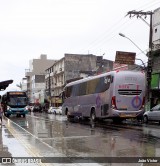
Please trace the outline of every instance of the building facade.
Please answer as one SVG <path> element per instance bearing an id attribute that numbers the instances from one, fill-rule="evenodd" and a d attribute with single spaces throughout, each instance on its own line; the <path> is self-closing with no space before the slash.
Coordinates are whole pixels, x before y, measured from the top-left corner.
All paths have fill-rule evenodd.
<path id="1" fill-rule="evenodd" d="M 22 78 L 22 81 L 20 85 L 19 84 L 19 88 L 23 91 L 27 91 L 27 78 L 25 77 L 26 78 Z"/>
<path id="2" fill-rule="evenodd" d="M 74 80 L 81 79 L 85 77 L 93 75 L 102 73 L 113 69 L 113 61 L 106 60 L 101 56 L 97 56 L 90 54 L 65 54 L 63 58 L 58 61 L 48 68 L 46 70 L 45 82 L 46 86 L 46 94 L 48 94 L 48 98 L 53 106 L 58 106 L 62 104 L 62 102 L 59 96 L 60 96 L 66 83 L 70 82 Z"/>
<path id="3" fill-rule="evenodd" d="M 154 11 L 152 17 L 152 55 L 152 69 L 151 86 L 151 107 L 155 106 L 156 104 L 160 103 L 160 8 L 159 8 L 155 10 Z"/>
<path id="4" fill-rule="evenodd" d="M 45 97 L 45 72 L 46 68 L 47 68 L 53 65 L 56 61 L 56 60 L 51 59 L 47 59 L 47 55 L 43 54 L 42 54 L 39 59 L 33 59 L 29 61 L 29 69 L 26 69 L 25 71 L 25 75 L 27 82 L 27 93 L 31 103 L 40 102 L 42 103 Z M 41 99 L 39 98 L 40 96 L 41 98 Z"/>

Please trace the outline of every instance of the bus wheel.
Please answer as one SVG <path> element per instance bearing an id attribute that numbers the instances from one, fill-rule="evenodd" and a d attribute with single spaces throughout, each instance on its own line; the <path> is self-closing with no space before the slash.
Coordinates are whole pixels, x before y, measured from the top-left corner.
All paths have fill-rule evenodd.
<path id="1" fill-rule="evenodd" d="M 68 122 L 75 122 L 75 117 L 73 116 L 68 115 L 67 118 Z"/>
<path id="2" fill-rule="evenodd" d="M 68 113 L 68 110 L 66 114 L 67 115 L 67 119 L 69 122 L 73 119 L 72 118 Z"/>
<path id="3" fill-rule="evenodd" d="M 91 122 L 95 122 L 96 117 L 95 110 L 92 110 L 90 116 L 90 118 Z"/>
<path id="4" fill-rule="evenodd" d="M 137 121 L 141 123 L 143 123 L 143 116 L 139 116 L 141 117 L 137 117 Z"/>

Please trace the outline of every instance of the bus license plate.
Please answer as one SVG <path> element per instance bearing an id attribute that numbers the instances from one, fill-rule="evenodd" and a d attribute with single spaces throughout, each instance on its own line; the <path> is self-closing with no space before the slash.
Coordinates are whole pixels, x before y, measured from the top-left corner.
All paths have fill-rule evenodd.
<path id="1" fill-rule="evenodd" d="M 135 114 L 122 113 L 121 112 L 120 117 L 136 117 Z"/>

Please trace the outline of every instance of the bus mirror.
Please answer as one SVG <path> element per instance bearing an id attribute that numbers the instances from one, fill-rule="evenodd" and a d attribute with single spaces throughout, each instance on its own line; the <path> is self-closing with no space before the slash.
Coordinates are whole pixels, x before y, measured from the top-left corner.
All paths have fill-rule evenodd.
<path id="1" fill-rule="evenodd" d="M 61 94 L 62 103 L 64 103 L 65 97 L 66 99 L 65 92 L 64 90 Z"/>
<path id="2" fill-rule="evenodd" d="M 10 98 L 6 97 L 5 96 L 5 101 L 6 99 L 9 103 L 10 102 Z"/>
<path id="3" fill-rule="evenodd" d="M 114 76 L 111 76 L 111 83 L 113 83 Z"/>

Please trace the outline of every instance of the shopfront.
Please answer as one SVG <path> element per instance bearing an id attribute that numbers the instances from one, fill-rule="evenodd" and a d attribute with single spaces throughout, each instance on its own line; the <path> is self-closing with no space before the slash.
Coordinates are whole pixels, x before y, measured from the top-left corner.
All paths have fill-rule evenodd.
<path id="1" fill-rule="evenodd" d="M 152 74 L 151 83 L 151 108 L 158 104 L 160 104 L 160 73 L 154 73 L 156 74 Z"/>

